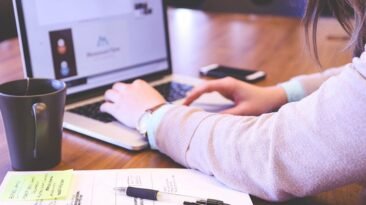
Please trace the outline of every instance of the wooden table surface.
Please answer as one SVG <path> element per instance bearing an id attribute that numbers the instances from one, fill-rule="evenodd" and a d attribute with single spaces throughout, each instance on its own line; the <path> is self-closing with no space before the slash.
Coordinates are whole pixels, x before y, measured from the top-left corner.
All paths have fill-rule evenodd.
<path id="1" fill-rule="evenodd" d="M 198 77 L 198 68 L 211 63 L 219 63 L 238 67 L 264 70 L 268 75 L 267 79 L 259 83 L 260 86 L 271 85 L 287 80 L 295 75 L 321 71 L 309 54 L 305 45 L 303 28 L 300 20 L 281 17 L 235 14 L 209 13 L 184 9 L 169 9 L 169 18 L 173 64 L 174 72 Z M 70 169 L 81 170 L 114 169 L 133 168 L 175 168 L 180 166 L 167 157 L 158 152 L 149 150 L 137 152 L 131 152 L 66 130 L 63 137 L 62 162 L 53 169 L 58 170 Z M 341 65 L 350 62 L 351 56 L 349 51 L 343 49 L 347 42 L 346 35 L 334 19 L 321 19 L 319 25 L 319 51 L 322 62 L 324 68 Z M 23 74 L 19 49 L 18 39 L 14 39 L 0 43 L 0 83 L 21 78 Z M 303 204 L 320 205 L 335 204 L 350 205 L 356 203 L 361 188 L 356 184 L 313 196 L 278 204 Z M 3 126 L 1 122 L 0 129 L 0 181 L 2 181 L 7 171 L 12 170 Z M 254 204 L 273 204 L 253 197 Z"/>

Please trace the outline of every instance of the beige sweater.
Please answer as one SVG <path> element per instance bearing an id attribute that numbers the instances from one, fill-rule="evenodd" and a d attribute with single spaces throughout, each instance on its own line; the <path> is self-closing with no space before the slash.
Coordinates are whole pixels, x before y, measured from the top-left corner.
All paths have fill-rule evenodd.
<path id="1" fill-rule="evenodd" d="M 214 176 L 223 183 L 232 188 L 272 201 L 280 201 L 295 197 L 301 197 L 333 189 L 348 184 L 366 181 L 366 81 L 365 77 L 366 67 L 356 68 L 350 64 L 341 69 L 335 69 L 321 73 L 296 78 L 302 85 L 305 91 L 309 95 L 300 101 L 286 104 L 276 112 L 262 115 L 258 117 L 246 117 L 209 113 L 193 108 L 178 106 L 166 113 L 156 131 L 156 142 L 159 150 L 186 167 L 197 169 L 207 174 Z"/>

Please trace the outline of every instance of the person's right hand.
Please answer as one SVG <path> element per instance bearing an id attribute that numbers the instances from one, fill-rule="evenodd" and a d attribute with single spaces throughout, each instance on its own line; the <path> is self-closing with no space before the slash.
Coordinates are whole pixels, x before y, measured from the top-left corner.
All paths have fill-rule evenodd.
<path id="1" fill-rule="evenodd" d="M 227 114 L 242 115 L 249 115 L 254 116 L 273 111 L 277 109 L 287 102 L 287 97 L 285 92 L 283 88 L 277 86 L 267 87 L 261 87 L 252 85 L 238 80 L 230 77 L 226 77 L 218 80 L 207 81 L 196 87 L 192 91 L 188 93 L 184 105 L 189 105 L 203 94 L 211 92 L 216 91 L 223 95 L 225 97 L 231 100 L 235 103 L 235 106 L 221 112 Z"/>

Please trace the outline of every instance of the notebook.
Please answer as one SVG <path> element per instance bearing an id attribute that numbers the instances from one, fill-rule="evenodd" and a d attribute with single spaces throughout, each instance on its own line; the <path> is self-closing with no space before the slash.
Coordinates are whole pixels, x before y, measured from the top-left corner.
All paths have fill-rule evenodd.
<path id="1" fill-rule="evenodd" d="M 103 94 L 113 83 L 121 81 L 128 82 L 140 78 L 149 82 L 170 102 L 180 104 L 189 90 L 202 80 L 185 76 L 173 75 L 169 43 L 166 8 L 163 0 L 111 0 L 107 2 L 102 0 L 65 0 L 61 1 L 53 0 L 15 0 L 14 2 L 25 77 L 40 78 L 54 78 L 62 80 L 67 84 L 67 104 L 64 119 L 64 128 L 68 129 L 111 144 L 131 150 L 140 150 L 148 147 L 147 140 L 135 130 L 127 127 L 117 121 L 111 116 L 98 110 L 103 100 Z M 232 103 L 215 92 L 201 97 L 195 104 L 209 111 L 221 110 L 232 105 Z"/>

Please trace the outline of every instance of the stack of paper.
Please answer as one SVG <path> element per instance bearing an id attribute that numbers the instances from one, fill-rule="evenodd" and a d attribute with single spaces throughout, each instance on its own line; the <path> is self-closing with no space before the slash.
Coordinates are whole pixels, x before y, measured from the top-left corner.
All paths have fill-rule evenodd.
<path id="1" fill-rule="evenodd" d="M 252 205 L 249 195 L 229 189 L 215 180 L 214 178 L 204 175 L 196 171 L 187 169 L 124 169 L 122 170 L 75 171 L 34 172 L 8 172 L 0 188 L 0 204 L 3 205 L 138 205 L 158 205 L 181 204 L 177 202 L 167 201 L 160 202 L 145 200 L 129 197 L 113 190 L 116 187 L 125 187 L 130 186 L 148 188 L 170 193 L 192 196 L 199 198 L 209 198 L 221 200 L 228 204 L 235 205 Z"/>

